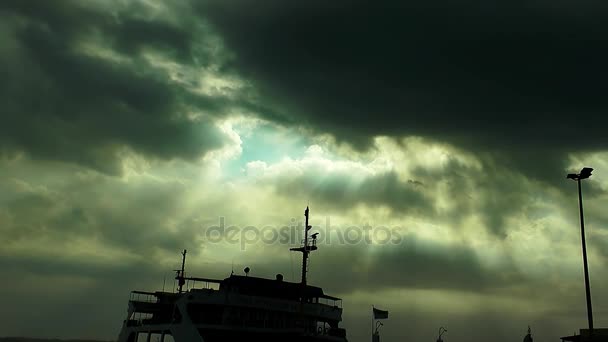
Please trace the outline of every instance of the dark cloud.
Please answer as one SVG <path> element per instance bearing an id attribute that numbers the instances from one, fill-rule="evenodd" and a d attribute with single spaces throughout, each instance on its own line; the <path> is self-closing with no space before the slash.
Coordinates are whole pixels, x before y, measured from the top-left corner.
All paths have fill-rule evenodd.
<path id="1" fill-rule="evenodd" d="M 143 48 L 155 48 L 183 61 L 188 62 L 194 58 L 196 26 L 197 21 L 188 16 L 181 16 L 179 22 L 174 16 L 184 14 L 185 8 L 176 4 L 170 8 L 174 13 L 163 13 L 164 16 L 155 15 L 143 2 L 135 1 L 120 3 L 116 2 L 84 3 L 68 0 L 58 4 L 43 2 L 26 2 L 15 0 L 7 0 L 0 5 L 6 15 L 20 17 L 28 22 L 44 26 L 67 40 L 67 44 L 73 43 L 79 39 L 94 38 L 102 38 L 104 42 L 118 51 L 133 55 L 137 55 Z M 99 36 L 90 36 L 95 33 Z"/>
<path id="2" fill-rule="evenodd" d="M 90 259 L 38 256 L 33 253 L 9 257 L 3 255 L 1 263 L 9 282 L 1 282 L 0 287 L 3 293 L 3 303 L 9 310 L 3 310 L 0 314 L 2 321 L 12 323 L 3 327 L 3 334 L 9 335 L 47 338 L 58 337 L 114 340 L 118 335 L 122 321 L 127 314 L 129 294 L 133 289 L 150 290 L 162 289 L 163 275 L 166 275 L 166 289 L 170 291 L 173 284 L 172 273 L 167 273 L 151 260 L 105 264 Z M 40 322 L 35 330 L 23 323 L 35 320 Z M 36 305 L 36 310 L 26 309 Z M 85 314 L 95 308 L 95 313 Z M 73 312 L 83 313 L 78 315 Z"/>
<path id="3" fill-rule="evenodd" d="M 134 265 L 131 259 L 120 261 L 110 254 L 108 259 L 86 259 L 74 257 L 80 250 L 77 244 L 69 255 L 59 255 L 51 260 L 35 251 L 19 257 L 20 269 L 41 276 L 75 276 L 96 279 L 124 273 L 134 267 L 141 267 L 141 272 L 149 273 L 169 255 L 176 254 L 185 248 L 193 258 L 205 249 L 221 251 L 227 248 L 236 248 L 240 245 L 216 245 L 205 238 L 205 232 L 196 220 L 198 216 L 174 216 L 183 204 L 179 199 L 186 196 L 188 186 L 172 182 L 162 184 L 146 182 L 122 187 L 108 179 L 75 180 L 67 186 L 57 188 L 10 182 L 0 183 L 7 190 L 0 202 L 12 219 L 3 224 L 0 231 L 10 246 L 29 239 L 36 241 L 55 241 L 69 246 L 72 241 L 91 240 L 109 251 L 125 252 L 147 263 Z M 311 279 L 318 279 L 328 291 L 346 294 L 360 290 L 404 288 L 417 289 L 439 289 L 469 291 L 490 291 L 511 286 L 525 280 L 511 261 L 505 259 L 503 268 L 486 268 L 473 248 L 463 245 L 447 245 L 420 238 L 391 226 L 380 232 L 378 227 L 360 226 L 354 230 L 339 226 L 325 226 L 325 221 L 314 230 L 321 232 L 320 248 L 311 261 Z M 247 259 L 257 275 L 271 277 L 276 273 L 289 274 L 289 244 L 280 243 L 268 245 L 246 245 L 248 251 L 264 250 L 264 256 L 254 255 L 248 258 L 245 251 L 238 257 Z M 202 271 L 211 276 L 224 276 L 230 271 L 230 261 L 207 264 Z M 379 185 L 389 182 L 383 178 L 370 181 L 382 192 L 387 190 Z M 10 264 L 14 261 L 9 255 L 4 262 Z M 298 270 L 298 255 L 292 262 Z M 199 265 L 190 265 L 193 270 L 201 270 Z M 172 229 L 167 224 L 172 221 L 177 223 Z M 372 240 L 380 245 L 369 245 Z M 412 208 L 419 207 L 407 201 Z M 273 253 L 277 256 L 267 259 Z"/>
<path id="4" fill-rule="evenodd" d="M 89 240 L 97 241 L 100 247 L 124 251 L 153 259 L 181 249 L 199 247 L 202 233 L 195 221 L 197 215 L 186 214 L 181 217 L 174 217 L 183 204 L 182 198 L 186 195 L 188 186 L 174 181 L 164 183 L 146 182 L 124 186 L 103 177 L 91 179 L 73 179 L 69 184 L 61 186 L 52 186 L 24 183 L 17 183 L 10 179 L 0 183 L 5 192 L 0 198 L 1 209 L 0 214 L 5 213 L 7 219 L 0 227 L 0 232 L 6 243 L 15 244 L 31 239 L 35 241 L 52 241 L 59 244 Z M 175 223 L 174 230 L 168 225 L 172 219 Z"/>
<path id="5" fill-rule="evenodd" d="M 355 229 L 344 227 L 334 227 L 327 229 L 314 226 L 313 230 L 321 234 L 317 244 L 320 248 L 311 255 L 308 276 L 311 284 L 324 287 L 328 294 L 347 296 L 359 291 L 379 291 L 406 289 L 412 290 L 419 289 L 446 291 L 459 291 L 475 293 L 496 293 L 509 290 L 514 287 L 539 283 L 521 272 L 510 257 L 501 260 L 501 267 L 489 267 L 484 264 L 481 254 L 473 248 L 464 244 L 442 243 L 417 237 L 413 234 L 386 226 L 386 234 L 378 227 L 360 226 Z M 202 267 L 198 265 L 191 265 L 192 272 L 205 274 L 215 277 L 222 277 L 230 273 L 230 269 L 234 267 L 236 273 L 241 274 L 241 270 L 246 266 L 250 267 L 254 276 L 273 278 L 275 274 L 282 273 L 288 281 L 299 282 L 300 274 L 301 253 L 288 255 L 290 246 L 286 243 L 267 244 L 260 240 L 248 243 L 233 265 L 228 261 L 221 261 Z M 266 252 L 262 256 L 255 252 L 262 249 Z M 224 248 L 231 248 L 227 243 Z"/>
<path id="6" fill-rule="evenodd" d="M 286 218 L 283 211 L 296 196 L 343 215 L 359 205 L 390 208 L 395 217 L 421 218 L 450 230 L 450 238 L 427 240 L 403 232 L 397 244 L 373 245 L 342 243 L 336 235 L 311 256 L 309 280 L 330 293 L 354 300 L 345 302 L 345 323 L 352 337 L 369 336 L 355 299 L 388 302 L 395 322 L 408 322 L 402 327 L 421 339 L 435 337 L 425 331 L 449 321 L 454 340 L 473 337 L 512 339 L 513 333 L 493 333 L 523 320 L 519 307 L 491 302 L 497 298 L 529 298 L 533 303 L 560 303 L 573 310 L 543 315 L 547 332 L 562 322 L 584 317 L 583 292 L 580 279 L 564 277 L 569 263 L 541 253 L 549 248 L 569 254 L 573 242 L 535 218 L 564 214 L 555 208 L 571 208 L 567 224 L 578 230 L 575 186 L 564 178 L 565 153 L 607 148 L 602 114 L 608 109 L 603 83 L 607 75 L 605 38 L 607 6 L 598 3 L 554 1 L 475 3 L 471 1 L 390 2 L 244 1 L 173 2 L 156 14 L 141 2 L 0 1 L 0 103 L 0 190 L 0 235 L 6 248 L 1 250 L 0 266 L 8 281 L 0 282 L 4 310 L 0 317 L 17 334 L 31 334 L 31 322 L 39 322 L 36 334 L 115 339 L 124 316 L 130 289 L 159 290 L 166 274 L 169 289 L 181 249 L 188 248 L 188 273 L 219 278 L 231 273 L 230 257 L 257 276 L 272 278 L 278 272 L 297 280 L 299 261 L 285 245 L 257 245 L 236 254 L 237 245 L 214 245 L 204 239 L 203 223 L 215 224 L 217 214 L 237 223 Z M 133 151 L 149 159 L 195 159 L 227 143 L 214 124 L 234 112 L 259 116 L 287 126 L 305 126 L 317 132 L 328 132 L 359 148 L 369 147 L 374 136 L 422 136 L 458 145 L 478 157 L 481 168 L 464 166 L 451 157 L 441 170 L 418 168 L 405 180 L 394 171 L 364 177 L 354 172 L 310 169 L 300 175 L 287 172 L 262 184 L 276 188 L 281 203 L 271 211 L 254 189 L 232 184 L 198 182 L 206 170 L 178 166 L 138 173 L 126 180 L 86 171 L 80 165 L 115 175 L 122 173 L 121 153 Z M 197 75 L 184 75 L 182 84 L 147 58 L 151 52 L 190 70 L 211 70 L 215 76 L 243 79 L 247 89 L 225 96 L 220 85 L 215 96 L 195 94 L 188 89 L 201 85 Z M 406 308 L 407 299 L 382 297 L 391 290 L 401 293 L 420 290 L 480 301 L 465 314 Z M 602 225 L 606 220 L 599 207 L 589 210 L 589 251 L 602 257 L 591 265 L 605 265 L 608 259 Z M 523 247 L 496 238 L 509 236 L 508 218 L 529 218 L 530 229 L 541 228 L 539 244 L 523 240 Z M 455 229 L 476 217 L 493 236 L 475 237 Z M 522 176 L 520 171 L 568 191 L 557 195 Z M 584 191 L 589 200 L 602 200 L 606 191 L 591 182 Z M 482 248 L 504 248 L 501 260 L 485 260 Z M 520 265 L 520 253 L 527 253 L 541 264 Z M 598 318 L 605 293 L 597 286 Z M 403 329 L 396 329 L 383 336 L 403 338 Z M 448 200 L 450 209 L 439 210 L 436 200 Z M 599 268 L 592 276 L 598 285 L 605 276 Z M 84 250 L 86 242 L 100 250 Z M 542 269 L 543 279 L 530 272 Z M 226 56 L 218 41 L 228 46 Z"/>
<path id="7" fill-rule="evenodd" d="M 526 214 L 528 208 L 534 200 L 534 193 L 537 189 L 536 186 L 531 186 L 530 182 L 518 172 L 500 167 L 488 161 L 482 162 L 480 169 L 465 166 L 459 163 L 453 158 L 449 156 L 449 161 L 442 170 L 434 171 L 417 168 L 414 172 L 417 178 L 428 184 L 446 183 L 444 195 L 437 191 L 436 196 L 446 196 L 452 208 L 440 211 L 434 216 L 452 228 L 464 228 L 465 221 L 475 215 L 480 217 L 484 228 L 489 232 L 502 238 L 508 236 L 510 226 L 505 222 L 508 218 L 520 214 Z M 432 187 L 427 191 L 433 191 Z"/>
<path id="8" fill-rule="evenodd" d="M 160 20 L 150 20 L 135 17 L 137 9 L 125 13 L 118 9 L 98 8 L 77 2 L 64 2 L 60 3 L 8 1 L 1 3 L 4 33 L 1 38 L 5 42 L 1 62 L 6 69 L 0 91 L 4 103 L 0 142 L 4 151 L 21 150 L 39 159 L 56 159 L 79 163 L 112 174 L 121 174 L 120 153 L 124 146 L 152 158 L 171 159 L 175 158 L 194 159 L 208 151 L 223 146 L 228 140 L 214 125 L 214 120 L 222 115 L 231 100 L 218 96 L 212 100 L 202 95 L 196 95 L 171 80 L 167 73 L 154 67 L 142 55 L 143 51 L 152 50 L 166 57 L 190 62 L 195 48 L 194 32 L 185 20 L 181 26 Z M 92 48 L 105 48 L 125 60 L 117 61 L 85 52 L 84 41 L 92 42 Z M 203 112 L 208 115 L 193 119 L 186 115 L 190 111 Z M 197 49 L 197 57 L 210 66 L 210 58 Z"/>
<path id="9" fill-rule="evenodd" d="M 466 165 L 458 161 L 455 155 L 445 155 L 446 161 L 442 167 L 433 170 L 423 167 L 415 167 L 410 174 L 415 179 L 401 180 L 395 170 L 362 177 L 357 169 L 349 173 L 348 169 L 337 172 L 324 169 L 323 165 L 310 165 L 300 176 L 286 171 L 275 177 L 264 178 L 264 184 L 274 187 L 277 193 L 283 196 L 290 196 L 294 194 L 313 199 L 315 204 L 325 210 L 342 212 L 361 205 L 373 208 L 390 208 L 393 218 L 416 217 L 424 217 L 427 221 L 457 229 L 465 228 L 465 221 L 477 214 L 482 220 L 481 224 L 488 231 L 502 238 L 507 236 L 509 227 L 505 220 L 514 215 L 525 214 L 535 199 L 534 191 L 539 190 L 519 173 L 498 167 L 490 162 L 483 162 L 479 168 Z M 440 197 L 449 202 L 449 208 L 444 208 L 436 202 Z"/>
<path id="10" fill-rule="evenodd" d="M 287 111 L 301 123 L 362 147 L 366 146 L 374 135 L 421 135 L 458 144 L 476 151 L 500 151 L 506 164 L 543 180 L 561 173 L 562 162 L 565 152 L 607 148 L 603 114 L 608 107 L 602 84 L 608 73 L 605 61 L 608 54 L 603 38 L 608 32 L 605 19 L 608 9 L 598 2 L 568 3 L 498 1 L 490 4 L 468 1 L 356 1 L 342 2 L 308 1 L 304 2 L 266 1 L 262 4 L 245 0 L 240 2 L 208 1 L 200 3 L 200 13 L 212 22 L 237 57 L 234 67 L 257 85 L 268 102 Z"/>
<path id="11" fill-rule="evenodd" d="M 323 276 L 323 281 L 328 290 L 335 292 L 349 293 L 351 291 L 380 291 L 388 289 L 425 289 L 454 290 L 478 292 L 492 291 L 522 283 L 526 280 L 512 262 L 505 260 L 505 265 L 499 270 L 484 267 L 475 250 L 467 246 L 444 246 L 439 243 L 421 240 L 410 234 L 402 234 L 400 237 L 393 236 L 393 241 L 398 238 L 399 244 L 390 243 L 366 249 L 360 246 L 347 244 L 336 246 L 336 239 L 333 246 L 323 246 L 318 255 L 312 255 L 317 258 L 312 275 Z"/>
<path id="12" fill-rule="evenodd" d="M 8 256 L 4 256 L 1 264 L 4 269 L 11 272 L 20 272 L 31 276 L 55 278 L 68 277 L 86 279 L 97 281 L 103 279 L 108 279 L 114 277 L 119 277 L 128 282 L 133 283 L 139 281 L 150 281 L 150 275 L 160 271 L 157 264 L 151 259 L 144 259 L 134 262 L 131 260 L 122 260 L 122 263 L 117 260 L 110 262 L 89 257 L 77 257 L 78 253 L 74 253 L 72 257 L 64 255 L 51 258 L 44 255 L 38 255 L 34 252 L 22 255 Z M 18 269 L 14 265 L 19 265 Z"/>
<path id="13" fill-rule="evenodd" d="M 331 210 L 335 209 L 344 210 L 363 204 L 373 207 L 387 207 L 397 214 L 427 215 L 433 213 L 432 201 L 416 183 L 403 181 L 399 179 L 398 175 L 393 171 L 367 177 L 361 181 L 357 181 L 358 175 L 354 169 L 352 175 L 346 170 L 339 172 L 326 172 L 326 170 L 319 169 L 307 171 L 302 176 L 294 176 L 291 172 L 286 172 L 278 177 L 267 179 L 268 184 L 274 187 L 277 193 L 286 196 L 297 194 L 302 197 L 314 199 L 315 205 Z"/>

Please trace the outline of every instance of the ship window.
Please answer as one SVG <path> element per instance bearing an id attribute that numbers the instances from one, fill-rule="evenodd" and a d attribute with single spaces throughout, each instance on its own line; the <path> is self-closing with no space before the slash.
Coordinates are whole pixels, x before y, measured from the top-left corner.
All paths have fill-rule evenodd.
<path id="1" fill-rule="evenodd" d="M 316 327 L 317 325 L 317 331 L 316 333 L 320 335 L 327 335 L 329 332 L 330 325 L 326 322 L 321 321 L 317 321 Z"/>
<path id="2" fill-rule="evenodd" d="M 266 316 L 266 312 L 259 310 L 256 315 L 256 325 L 259 327 L 263 327 L 265 326 Z"/>
<path id="3" fill-rule="evenodd" d="M 150 342 L 161 342 L 162 333 L 151 333 L 150 336 Z"/>
<path id="4" fill-rule="evenodd" d="M 265 327 L 265 323 L 267 322 L 267 312 L 263 310 L 252 308 L 243 308 L 241 311 L 241 316 L 243 321 L 243 325 L 249 327 L 261 328 Z"/>
<path id="5" fill-rule="evenodd" d="M 226 310 L 225 323 L 226 325 L 237 326 L 242 326 L 243 322 L 242 310 L 240 308 L 236 307 L 228 307 L 224 309 Z"/>
<path id="6" fill-rule="evenodd" d="M 175 342 L 174 338 L 173 337 L 170 333 L 166 333 L 164 337 L 164 342 Z"/>
<path id="7" fill-rule="evenodd" d="M 223 307 L 218 305 L 198 304 L 190 303 L 192 304 L 188 304 L 188 314 L 193 323 L 218 324 L 222 324 Z"/>
<path id="8" fill-rule="evenodd" d="M 134 312 L 132 316 L 132 320 L 138 321 L 140 323 L 145 323 L 150 321 L 153 317 L 153 315 L 149 313 L 135 312 Z"/>
<path id="9" fill-rule="evenodd" d="M 139 342 L 145 342 L 147 341 L 148 333 L 149 332 L 138 332 L 136 341 Z M 150 341 L 153 342 L 157 342 L 155 341 Z"/>

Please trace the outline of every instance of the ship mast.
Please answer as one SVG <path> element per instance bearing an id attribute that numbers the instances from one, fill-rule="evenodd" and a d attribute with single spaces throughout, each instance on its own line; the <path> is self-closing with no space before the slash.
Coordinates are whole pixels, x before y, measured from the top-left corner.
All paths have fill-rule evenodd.
<path id="1" fill-rule="evenodd" d="M 177 273 L 176 278 L 178 280 L 179 288 L 179 293 L 182 293 L 182 288 L 185 283 L 185 279 L 184 275 L 185 267 L 186 249 L 184 249 L 182 253 L 182 261 L 181 270 L 176 270 Z"/>
<path id="2" fill-rule="evenodd" d="M 297 251 L 302 252 L 302 260 L 301 283 L 304 287 L 306 285 L 307 265 L 309 253 L 317 249 L 316 242 L 316 237 L 318 233 L 312 234 L 312 243 L 313 244 L 309 245 L 308 231 L 313 227 L 309 225 L 309 208 L 308 205 L 304 213 L 305 217 L 305 227 L 304 238 L 303 243 L 301 247 L 294 248 L 290 248 L 291 251 Z"/>

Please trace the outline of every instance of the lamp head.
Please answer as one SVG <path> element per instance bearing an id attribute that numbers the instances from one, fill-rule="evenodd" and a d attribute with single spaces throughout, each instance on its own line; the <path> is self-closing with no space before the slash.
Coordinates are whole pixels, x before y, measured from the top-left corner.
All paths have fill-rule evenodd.
<path id="1" fill-rule="evenodd" d="M 592 170 L 593 172 L 593 168 L 585 167 L 580 171 L 579 177 L 582 179 L 589 178 L 591 175 Z"/>

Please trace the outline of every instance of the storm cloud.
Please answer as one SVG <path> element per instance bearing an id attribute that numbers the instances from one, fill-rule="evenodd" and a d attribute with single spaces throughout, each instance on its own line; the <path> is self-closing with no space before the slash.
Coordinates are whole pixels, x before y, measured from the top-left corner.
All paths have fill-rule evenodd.
<path id="1" fill-rule="evenodd" d="M 170 73 L 154 64 L 154 56 L 190 63 L 201 60 L 201 68 L 212 66 L 215 62 L 205 50 L 205 44 L 194 40 L 195 29 L 182 22 L 178 24 L 169 20 L 155 20 L 143 5 L 111 3 L 84 4 L 80 2 L 65 1 L 57 3 L 8 1 L 2 3 L 3 31 L 1 38 L 3 42 L 2 65 L 6 68 L 1 90 L 4 106 L 1 126 L 2 146 L 5 154 L 22 150 L 35 158 L 66 161 L 85 165 L 112 174 L 122 173 L 120 162 L 126 148 L 153 158 L 168 160 L 176 158 L 194 160 L 209 151 L 222 147 L 228 140 L 215 125 L 217 117 L 223 117 L 232 100 L 216 95 L 212 100 L 175 81 Z"/>
<path id="2" fill-rule="evenodd" d="M 506 165 L 519 167 L 540 179 L 544 178 L 535 159 L 551 160 L 551 164 L 564 167 L 564 152 L 605 149 L 607 142 L 604 132 L 605 121 L 602 114 L 607 108 L 603 82 L 608 70 L 604 61 L 608 55 L 603 39 L 608 32 L 606 6 L 590 1 L 575 3 L 538 1 L 531 3 L 501 1 L 484 4 L 468 1 L 389 1 L 381 2 L 359 1 L 339 2 L 310 1 L 291 3 L 270 0 L 261 4 L 251 1 L 207 1 L 200 4 L 200 13 L 212 22 L 237 57 L 234 67 L 253 80 L 268 101 L 296 116 L 299 122 L 321 132 L 333 133 L 341 140 L 365 149 L 376 135 L 420 135 L 457 144 L 478 151 L 501 151 Z"/>
<path id="3" fill-rule="evenodd" d="M 220 218 L 237 227 L 302 224 L 304 208 L 309 205 L 320 248 L 311 257 L 309 281 L 344 299 L 344 323 L 350 340 L 368 338 L 369 307 L 375 304 L 392 312 L 382 339 L 403 338 L 404 332 L 421 339 L 435 338 L 436 327 L 447 323 L 452 341 L 468 341 L 472 335 L 510 341 L 521 337 L 530 323 L 538 336 L 553 340 L 585 325 L 579 223 L 576 184 L 564 176 L 585 166 L 595 167 L 592 178 L 583 182 L 589 261 L 597 325 L 606 320 L 607 243 L 608 151 L 606 109 L 608 6 L 592 1 L 473 2 L 469 1 L 248 1 L 28 1 L 8 0 L 0 2 L 0 238 L 0 263 L 7 281 L 0 282 L 0 298 L 8 309 L 0 313 L 0 321 L 7 322 L 7 334 L 73 338 L 115 338 L 125 313 L 129 290 L 174 290 L 173 276 L 183 249 L 188 249 L 187 273 L 220 279 L 249 265 L 253 275 L 271 278 L 278 272 L 297 282 L 300 260 L 289 250 L 302 236 L 287 243 L 268 243 L 259 239 L 246 245 L 210 240 L 206 233 Z M 349 228 L 369 225 L 395 228 L 392 243 L 344 241 Z M 97 316 L 73 314 L 95 307 Z M 33 333 L 31 321 L 41 322 Z M 331 222 L 332 233 L 322 229 Z"/>

